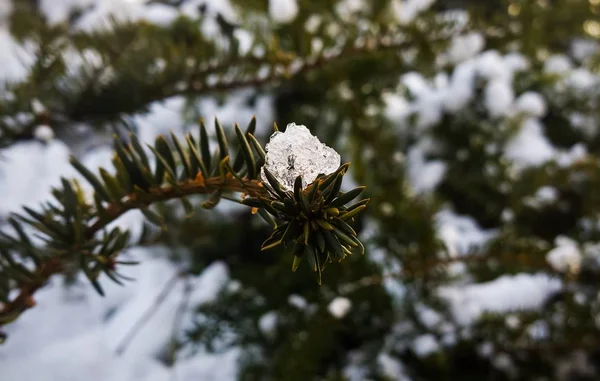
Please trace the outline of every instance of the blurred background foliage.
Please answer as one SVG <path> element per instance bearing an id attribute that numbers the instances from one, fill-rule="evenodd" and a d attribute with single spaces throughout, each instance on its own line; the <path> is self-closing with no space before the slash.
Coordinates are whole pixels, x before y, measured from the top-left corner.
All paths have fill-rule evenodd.
<path id="1" fill-rule="evenodd" d="M 600 155 L 600 2 L 592 0 L 482 1 L 438 0 L 407 21 L 393 11 L 394 4 L 408 8 L 411 1 L 372 1 L 300 0 L 297 15 L 289 22 L 275 23 L 266 0 L 231 0 L 240 18 L 235 20 L 203 8 L 198 19 L 182 16 L 167 25 L 113 20 L 111 29 L 91 32 L 73 28 L 89 9 L 74 10 L 67 22 L 50 24 L 33 1 L 16 1 L 9 21 L 12 34 L 21 41 L 36 41 L 37 50 L 30 74 L 21 81 L 7 85 L 12 95 L 1 101 L 0 147 L 35 138 L 35 127 L 50 124 L 58 138 L 78 147 L 105 140 L 114 131 L 139 130 L 130 116 L 147 112 L 151 104 L 176 96 L 186 97 L 185 124 L 193 125 L 202 114 L 195 104 L 206 95 L 222 100 L 233 90 L 253 88 L 250 104 L 263 94 L 273 95 L 274 120 L 258 120 L 265 125 L 277 120 L 280 126 L 292 121 L 304 125 L 351 163 L 352 177 L 372 200 L 358 224 L 368 253 L 328 267 L 320 288 L 303 266 L 295 275 L 290 272 L 291 256 L 281 249 L 260 253 L 260 246 L 270 230 L 244 208 L 218 213 L 200 210 L 185 220 L 176 206 L 164 205 L 169 230 L 153 234 L 149 244 L 164 244 L 171 248 L 172 260 L 183 263 L 186 272 L 197 274 L 214 261 L 225 261 L 239 286 L 224 288 L 214 302 L 198 306 L 194 325 L 172 350 L 200 348 L 218 351 L 236 344 L 242 347 L 240 380 L 597 380 L 600 376 L 599 212 Z M 496 114 L 489 104 L 489 76 L 475 76 L 471 88 L 473 95 L 458 107 L 441 107 L 436 99 L 427 100 L 402 78 L 413 72 L 432 88 L 458 72 L 460 64 L 493 51 L 496 57 L 514 56 L 526 64 L 509 80 L 514 98 L 531 91 L 543 98 L 543 110 Z M 444 287 L 464 287 L 520 275 L 546 274 L 561 285 L 539 293 L 539 308 L 489 308 L 467 323 L 459 321 L 460 309 L 471 305 L 439 296 Z M 489 240 L 469 242 L 470 231 L 453 230 L 450 239 L 440 226 L 445 210 L 468 221 L 476 232 L 490 232 Z M 482 42 L 474 51 L 454 59 L 448 55 L 456 38 L 468 35 Z M 414 180 L 431 176 L 415 162 L 442 164 L 444 173 L 430 186 L 419 189 Z M 539 135 L 559 153 L 525 164 L 517 159 L 539 148 Z M 352 307 L 344 317 L 334 317 L 327 308 L 337 295 L 349 299 Z M 569 237 L 571 253 L 560 266 L 548 256 L 561 246 L 556 237 Z M 572 87 L 563 79 L 575 69 L 584 74 L 584 85 Z M 71 73 L 65 51 L 90 61 Z M 533 119 L 526 112 L 532 112 L 540 133 L 516 138 Z M 208 36 L 200 26 L 205 18 L 216 18 L 215 35 Z M 548 69 L 550 60 L 571 62 L 562 72 Z M 239 29 L 252 36 L 254 46 L 242 48 Z M 514 139 L 524 140 L 514 156 L 506 155 Z M 184 1 L 152 1 L 177 8 L 186 6 Z M 591 46 L 591 53 L 579 54 L 574 45 Z M 43 110 L 31 110 L 33 98 L 45 106 Z M 268 330 L 263 326 L 266 316 L 276 316 Z M 540 188 L 550 189 L 551 197 L 539 196 Z M 261 141 L 267 141 L 270 129 L 262 129 Z M 481 298 L 508 298 L 491 292 Z M 73 132 L 83 123 L 87 134 Z M 484 65 L 495 71 L 493 60 Z"/>

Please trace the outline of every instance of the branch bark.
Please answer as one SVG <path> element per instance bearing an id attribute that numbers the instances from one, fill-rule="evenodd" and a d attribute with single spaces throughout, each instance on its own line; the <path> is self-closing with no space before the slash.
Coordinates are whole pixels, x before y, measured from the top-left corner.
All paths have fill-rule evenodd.
<path id="1" fill-rule="evenodd" d="M 126 196 L 123 201 L 107 205 L 108 217 L 100 218 L 90 225 L 86 231 L 85 237 L 89 240 L 93 239 L 96 234 L 128 211 L 147 207 L 152 204 L 173 199 L 179 199 L 190 195 L 209 194 L 218 190 L 230 193 L 245 193 L 252 196 L 265 195 L 266 191 L 258 180 L 244 178 L 240 180 L 227 176 L 224 180 L 219 177 L 213 177 L 200 181 L 187 181 L 176 186 L 170 185 L 151 188 L 144 197 L 133 194 Z M 39 265 L 33 281 L 21 286 L 16 297 L 12 301 L 0 306 L 0 327 L 13 321 L 25 311 L 35 305 L 34 294 L 47 283 L 51 277 L 62 272 L 71 258 L 65 256 L 61 257 L 52 257 L 47 259 Z"/>

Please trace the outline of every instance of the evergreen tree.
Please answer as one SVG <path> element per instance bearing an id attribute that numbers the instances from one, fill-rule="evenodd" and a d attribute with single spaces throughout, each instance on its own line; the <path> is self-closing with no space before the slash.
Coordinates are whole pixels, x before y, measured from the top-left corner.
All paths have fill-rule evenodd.
<path id="1" fill-rule="evenodd" d="M 600 202 L 595 191 L 600 185 L 600 2 L 592 0 L 500 0 L 487 2 L 428 0 L 307 0 L 151 1 L 125 4 L 91 1 L 0 1 L 1 38 L 15 55 L 0 60 L 6 68 L 0 101 L 0 181 L 8 201 L 0 211 L 0 330 L 8 355 L 20 336 L 19 324 L 37 309 L 37 295 L 60 280 L 75 288 L 82 278 L 109 299 L 115 282 L 131 288 L 136 282 L 125 276 L 128 267 L 159 257 L 176 274 L 150 311 L 149 320 L 175 284 L 183 284 L 181 302 L 164 332 L 157 332 L 161 366 L 177 368 L 211 354 L 237 350 L 235 378 L 245 380 L 594 380 L 599 378 L 600 282 Z M 34 148 L 69 145 L 73 169 L 53 184 L 52 199 L 39 205 L 28 200 L 22 211 L 9 204 L 20 179 L 7 176 L 20 147 Z M 274 163 L 277 140 L 301 130 L 287 123 L 302 124 L 341 155 L 341 161 L 314 179 L 291 163 Z M 136 326 L 115 349 L 120 354 L 138 339 Z M 227 279 L 202 281 L 217 265 L 227 269 Z M 109 144 L 112 150 L 108 160 L 89 158 Z M 199 286 L 214 289 L 210 298 L 193 296 Z M 144 216 L 126 221 L 134 209 Z M 119 304 L 108 315 L 126 308 Z"/>

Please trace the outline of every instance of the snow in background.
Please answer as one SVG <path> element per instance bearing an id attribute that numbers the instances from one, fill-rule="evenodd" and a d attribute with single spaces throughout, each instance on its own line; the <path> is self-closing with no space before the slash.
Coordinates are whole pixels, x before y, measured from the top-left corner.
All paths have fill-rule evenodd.
<path id="1" fill-rule="evenodd" d="M 37 381 L 42 379 L 107 381 L 194 380 L 236 380 L 239 349 L 234 348 L 218 355 L 202 353 L 191 356 L 179 355 L 174 366 L 168 367 L 161 359 L 173 336 L 179 337 L 189 325 L 195 306 L 213 300 L 220 288 L 229 282 L 228 268 L 222 263 L 214 263 L 198 276 L 188 280 L 192 290 L 184 311 L 179 312 L 184 292 L 184 280 L 178 280 L 152 316 L 143 326 L 120 355 L 117 351 L 144 313 L 155 306 L 157 297 L 178 273 L 177 266 L 167 259 L 164 248 L 136 248 L 129 249 L 126 256 L 139 260 L 141 264 L 124 269 L 125 274 L 136 279 L 122 287 L 106 279 L 101 281 L 107 297 L 98 296 L 84 277 L 79 277 L 73 285 L 66 287 L 58 277 L 36 294 L 37 307 L 27 312 L 18 321 L 5 328 L 10 338 L 0 349 L 1 380 Z M 70 154 L 79 154 L 83 163 L 90 168 L 102 167 L 112 170 L 110 145 L 101 145 L 92 150 L 72 149 L 60 141 L 51 139 L 52 131 L 41 130 L 39 141 L 19 142 L 1 151 L 0 168 L 0 221 L 24 205 L 35 207 L 50 197 L 50 188 L 60 184 L 60 177 L 80 177 L 68 162 Z M 124 19 L 168 23 L 180 12 L 194 16 L 203 1 L 190 1 L 178 11 L 160 5 L 146 6 L 135 0 L 41 0 L 40 5 L 51 22 L 63 22 L 71 10 L 96 5 L 93 11 L 80 20 L 77 27 L 90 29 L 106 27 L 109 14 Z M 273 119 L 272 96 L 260 95 L 250 108 L 248 100 L 255 95 L 253 90 L 242 90 L 230 93 L 220 104 L 212 96 L 199 100 L 197 111 L 210 120 L 217 116 L 223 125 L 245 124 L 256 114 L 258 121 L 258 134 L 267 134 Z M 182 120 L 184 98 L 175 97 L 152 105 L 149 114 L 135 116 L 141 141 L 151 143 L 159 135 L 173 130 L 178 136 L 189 130 L 197 133 Z M 28 43 L 21 45 L 12 39 L 2 20 L 11 9 L 8 1 L 0 0 L 0 81 L 18 81 L 24 78 L 33 59 L 32 48 Z M 132 231 L 132 241 L 141 235 L 143 216 L 134 211 L 125 215 L 114 223 Z M 216 0 L 209 3 L 209 13 L 220 12 L 229 19 L 237 17 L 226 0 Z M 176 313 L 186 317 L 176 329 Z M 71 62 L 74 68 L 82 61 L 74 58 Z M 84 181 L 80 182 L 91 192 L 91 187 Z"/>
<path id="2" fill-rule="evenodd" d="M 126 269 L 126 274 L 137 279 L 123 287 L 104 281 L 107 296 L 101 299 L 84 279 L 78 279 L 72 287 L 64 287 L 57 278 L 36 295 L 37 306 L 8 328 L 9 340 L 0 349 L 0 368 L 3 379 L 30 381 L 45 379 L 102 381 L 163 380 L 176 376 L 178 380 L 232 380 L 236 378 L 239 348 L 217 355 L 201 354 L 191 357 L 179 357 L 173 367 L 167 367 L 160 359 L 173 334 L 179 335 L 189 322 L 185 319 L 174 334 L 176 312 L 180 306 L 184 290 L 183 281 L 179 280 L 154 314 L 121 355 L 116 352 L 131 328 L 156 301 L 157 297 L 178 272 L 177 266 L 165 259 L 164 249 L 158 248 L 131 248 L 126 255 L 142 260 L 140 265 Z M 426 134 L 442 117 L 444 112 L 459 113 L 475 99 L 475 80 L 482 79 L 485 85 L 483 103 L 490 116 L 499 125 L 520 118 L 520 128 L 503 150 L 505 158 L 518 169 L 555 160 L 565 165 L 585 155 L 585 147 L 579 146 L 569 151 L 557 149 L 544 137 L 542 119 L 547 109 L 547 101 L 542 94 L 531 92 L 516 95 L 513 84 L 515 74 L 527 70 L 531 63 L 517 53 L 503 55 L 485 48 L 484 38 L 474 31 L 452 39 L 447 52 L 439 57 L 440 64 L 449 63 L 455 65 L 452 70 L 442 70 L 431 79 L 416 72 L 408 73 L 398 80 L 402 89 L 408 91 L 410 98 L 402 92 L 385 94 L 385 115 L 402 132 L 411 116 L 417 116 L 416 130 L 421 138 L 407 152 L 409 184 L 416 194 L 432 192 L 443 179 L 447 170 L 444 161 L 426 159 L 436 145 Z M 51 187 L 59 184 L 60 176 L 78 176 L 67 162 L 72 150 L 59 140 L 19 142 L 1 152 L 0 164 L 0 220 L 23 205 L 34 206 L 48 198 Z M 453 285 L 438 290 L 440 296 L 449 302 L 453 317 L 460 325 L 470 325 L 484 312 L 504 312 L 538 309 L 548 296 L 562 287 L 561 281 L 542 274 L 519 274 L 497 278 L 486 283 Z M 208 15 L 220 12 L 227 20 L 236 21 L 238 16 L 228 0 L 188 1 L 178 10 L 156 4 L 147 7 L 138 0 L 39 0 L 43 10 L 51 22 L 63 22 L 73 9 L 97 6 L 75 26 L 87 30 L 107 27 L 108 15 L 115 14 L 122 19 L 141 20 L 164 24 L 181 14 L 197 16 L 198 5 L 208 2 Z M 197 106 L 204 116 L 218 116 L 224 125 L 247 121 L 256 113 L 259 123 L 259 133 L 266 133 L 274 117 L 273 102 L 271 96 L 260 96 L 253 108 L 246 106 L 254 91 L 242 90 L 230 94 L 222 104 L 212 97 L 203 98 Z M 472 247 L 483 245 L 495 232 L 482 230 L 470 217 L 458 215 L 444 208 L 436 217 L 438 235 L 446 245 L 452 257 L 463 255 Z M 11 9 L 8 0 L 0 0 L 0 81 L 18 81 L 24 78 L 33 59 L 31 43 L 19 44 L 10 37 L 3 20 Z M 188 129 L 182 118 L 183 99 L 176 97 L 153 105 L 148 114 L 135 117 L 141 140 L 151 143 L 156 136 L 174 129 L 180 135 Z M 219 286 L 230 282 L 226 264 L 215 263 L 198 276 L 190 279 L 193 291 L 183 316 L 191 316 L 190 309 L 215 297 Z M 552 56 L 546 62 L 544 71 L 565 78 L 560 86 L 586 91 L 600 80 L 586 70 L 576 67 L 566 56 Z M 559 271 L 576 271 L 582 255 L 573 243 L 563 239 L 548 253 L 547 262 Z M 430 0 L 392 0 L 393 15 L 400 23 L 409 23 L 432 4 Z M 292 23 L 298 12 L 297 0 L 269 0 L 269 15 L 275 23 Z M 103 146 L 80 156 L 86 166 L 111 168 L 109 147 Z M 378 359 L 378 365 L 391 379 L 408 380 L 402 365 L 383 352 Z M 428 334 L 416 337 L 410 347 L 420 356 L 428 356 L 441 346 L 434 336 Z M 348 299 L 338 298 L 328 307 L 333 316 L 341 318 L 353 308 Z M 139 213 L 129 213 L 116 223 L 140 233 L 141 219 Z M 277 324 L 277 314 L 269 313 L 259 320 L 262 332 L 271 332 Z M 350 359 L 345 371 L 349 379 L 361 380 L 361 368 Z M 354 12 L 365 3 L 359 0 L 345 0 L 340 15 Z M 440 318 L 423 308 L 421 316 L 432 326 L 440 323 Z M 385 284 L 395 296 L 402 297 L 401 285 L 391 282 Z M 290 297 L 290 304 L 303 308 L 307 302 L 297 295 Z M 214 31 L 214 20 L 207 19 L 202 26 L 203 31 Z M 577 54 L 584 55 L 589 48 L 583 43 L 577 46 Z M 543 191 L 536 198 L 547 201 L 548 192 Z"/>
<path id="3" fill-rule="evenodd" d="M 600 76 L 575 63 L 567 56 L 557 55 L 549 57 L 544 64 L 543 73 L 554 76 L 557 81 L 542 93 L 531 91 L 516 93 L 515 77 L 530 70 L 532 66 L 528 58 L 518 53 L 502 54 L 498 51 L 486 49 L 485 38 L 478 32 L 469 31 L 452 38 L 446 52 L 436 57 L 437 73 L 427 77 L 418 72 L 405 73 L 398 80 L 398 91 L 382 94 L 384 116 L 396 127 L 399 136 L 414 140 L 405 153 L 408 185 L 416 196 L 428 195 L 445 179 L 447 164 L 442 160 L 432 159 L 440 148 L 430 132 L 442 121 L 444 115 L 468 114 L 477 105 L 486 112 L 483 121 L 504 132 L 511 128 L 515 130 L 503 147 L 489 147 L 503 154 L 502 161 L 509 166 L 512 175 L 519 176 L 523 169 L 554 162 L 561 166 L 568 166 L 588 155 L 584 143 L 575 144 L 569 149 L 554 147 L 547 137 L 543 120 L 555 95 L 574 94 L 581 97 L 591 96 L 600 83 Z M 463 277 L 467 274 L 464 262 L 446 266 L 450 276 L 462 275 L 460 283 L 448 285 L 438 289 L 438 295 L 448 303 L 453 325 L 468 327 L 475 322 L 485 313 L 509 313 L 513 311 L 534 311 L 539 309 L 548 298 L 564 286 L 559 278 L 543 274 L 522 274 L 502 276 L 488 282 L 473 284 Z M 437 234 L 447 249 L 442 255 L 454 258 L 475 252 L 497 233 L 481 229 L 471 217 L 458 215 L 448 208 L 443 208 L 436 214 Z M 559 237 L 546 257 L 548 264 L 559 273 L 578 272 L 581 266 L 582 252 L 575 242 L 565 237 Z M 432 310 L 420 313 L 421 322 L 432 329 L 441 325 L 441 338 L 446 344 L 455 342 L 456 337 L 445 333 L 450 325 Z M 410 347 L 419 356 L 427 357 L 441 348 L 435 336 L 428 334 L 416 337 Z M 532 205 L 551 204 L 557 196 L 556 189 L 544 187 L 525 201 Z M 599 49 L 598 44 L 578 42 L 573 44 L 572 54 L 581 62 Z M 597 123 L 577 113 L 572 119 L 591 133 L 597 133 Z M 385 283 L 389 291 L 401 298 L 403 285 L 392 280 Z M 483 90 L 480 97 L 476 91 L 480 85 Z M 371 229 L 377 229 L 376 223 L 371 222 Z M 411 2 L 396 1 L 398 5 Z M 461 19 L 469 16 L 453 15 Z M 423 7 L 429 1 L 421 1 Z M 409 5 L 407 15 L 412 12 Z"/>

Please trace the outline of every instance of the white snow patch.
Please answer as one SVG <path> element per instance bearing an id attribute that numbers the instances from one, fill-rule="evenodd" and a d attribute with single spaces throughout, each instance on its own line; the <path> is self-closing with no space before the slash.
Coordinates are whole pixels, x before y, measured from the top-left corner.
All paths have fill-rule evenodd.
<path id="1" fill-rule="evenodd" d="M 582 254 L 575 241 L 565 236 L 560 236 L 555 239 L 556 247 L 549 251 L 546 256 L 546 260 L 556 271 L 565 272 L 578 273 L 580 269 L 582 258 Z"/>
<path id="2" fill-rule="evenodd" d="M 72 12 L 81 11 L 96 4 L 96 0 L 63 0 L 59 1 L 55 0 L 40 0 L 39 5 L 40 9 L 44 14 L 50 24 L 60 23 L 67 20 Z"/>
<path id="3" fill-rule="evenodd" d="M 546 114 L 547 108 L 546 102 L 542 96 L 538 92 L 528 91 L 519 96 L 516 101 L 516 106 L 517 110 L 528 115 L 532 117 L 542 117 Z"/>
<path id="4" fill-rule="evenodd" d="M 33 134 L 35 138 L 41 141 L 47 142 L 53 139 L 55 135 L 53 130 L 50 126 L 46 125 L 39 125 L 34 129 L 34 133 Z"/>
<path id="5" fill-rule="evenodd" d="M 573 57 L 580 61 L 584 61 L 591 57 L 600 52 L 600 45 L 598 42 L 588 39 L 575 39 L 571 44 L 570 50 Z"/>
<path id="6" fill-rule="evenodd" d="M 509 53 L 504 56 L 504 65 L 508 68 L 514 73 L 521 72 L 529 69 L 531 65 L 526 57 L 519 53 Z"/>
<path id="7" fill-rule="evenodd" d="M 523 167 L 540 165 L 547 161 L 551 160 L 558 153 L 543 133 L 542 123 L 538 120 L 529 118 L 524 122 L 520 130 L 507 144 L 505 148 L 505 157 L 510 160 L 518 167 Z"/>
<path id="8" fill-rule="evenodd" d="M 547 203 L 551 203 L 557 200 L 558 198 L 558 190 L 554 187 L 548 186 L 544 186 L 539 188 L 535 195 L 535 197 L 539 199 L 541 201 Z"/>
<path id="9" fill-rule="evenodd" d="M 487 85 L 485 91 L 485 104 L 489 114 L 493 117 L 498 117 L 505 116 L 509 110 L 514 98 L 514 93 L 510 84 L 503 80 L 492 80 Z"/>
<path id="10" fill-rule="evenodd" d="M 160 25 L 167 25 L 173 22 L 179 15 L 179 11 L 175 8 L 160 4 L 151 4 L 147 5 L 141 0 L 131 0 L 127 1 L 117 0 L 104 0 L 100 2 L 94 1 L 94 7 L 89 11 L 85 12 L 76 24 L 74 28 L 85 31 L 103 30 L 110 29 L 113 25 L 113 20 L 120 22 L 131 22 L 143 20 Z M 56 21 L 64 21 L 65 12 L 63 9 L 60 14 L 56 14 L 50 5 L 48 7 L 49 12 Z M 49 3 L 53 4 L 56 2 L 51 0 L 45 0 Z"/>
<path id="11" fill-rule="evenodd" d="M 563 167 L 567 167 L 572 165 L 576 162 L 584 159 L 588 155 L 586 147 L 583 143 L 578 143 L 571 147 L 571 149 L 567 151 L 560 151 L 556 159 L 558 164 Z"/>
<path id="12" fill-rule="evenodd" d="M 350 299 L 343 297 L 337 297 L 332 300 L 328 306 L 328 310 L 331 315 L 338 319 L 340 319 L 347 315 L 350 310 L 352 306 Z"/>
<path id="13" fill-rule="evenodd" d="M 557 278 L 552 278 L 545 274 L 523 274 L 501 276 L 492 281 L 462 286 L 444 286 L 439 289 L 439 295 L 450 304 L 450 309 L 456 322 L 461 325 L 469 325 L 478 319 L 484 312 L 501 313 L 516 311 L 530 311 L 539 309 L 549 296 L 561 289 L 563 283 Z"/>
<path id="14" fill-rule="evenodd" d="M 572 63 L 568 57 L 564 55 L 554 55 L 549 57 L 548 57 L 544 63 L 543 71 L 548 74 L 554 75 L 558 75 L 565 74 L 571 70 L 573 66 Z"/>
<path id="15" fill-rule="evenodd" d="M 261 332 L 266 335 L 270 336 L 274 334 L 277 326 L 278 320 L 278 315 L 276 311 L 271 311 L 259 317 L 258 325 Z"/>
<path id="16" fill-rule="evenodd" d="M 397 21 L 398 22 L 403 25 L 413 22 L 418 15 L 426 10 L 431 7 L 435 0 L 391 0 L 391 8 L 392 14 Z"/>
<path id="17" fill-rule="evenodd" d="M 269 0 L 269 14 L 272 20 L 277 23 L 282 24 L 286 24 L 292 22 L 296 17 L 298 13 L 299 9 L 297 2 L 297 0 Z"/>
<path id="18" fill-rule="evenodd" d="M 351 21 L 354 15 L 361 11 L 368 9 L 368 4 L 363 0 L 341 0 L 336 4 L 335 9 L 336 12 L 341 19 L 347 22 Z"/>
<path id="19" fill-rule="evenodd" d="M 428 140 L 420 140 L 415 146 L 411 147 L 407 155 L 408 171 L 408 175 L 410 183 L 416 193 L 426 193 L 432 191 L 443 179 L 447 169 L 447 164 L 439 160 L 426 160 L 426 154 L 433 143 Z"/>
<path id="20" fill-rule="evenodd" d="M 480 76 L 489 80 L 498 80 L 503 81 L 506 83 L 510 83 L 513 73 L 507 65 L 503 57 L 495 50 L 489 50 L 476 57 L 477 72 Z"/>
<path id="21" fill-rule="evenodd" d="M 567 81 L 570 86 L 578 90 L 583 91 L 594 89 L 596 89 L 600 78 L 593 74 L 588 70 L 584 68 L 577 68 L 572 71 L 567 78 Z"/>
<path id="22" fill-rule="evenodd" d="M 419 320 L 423 325 L 429 329 L 433 329 L 442 322 L 442 316 L 438 312 L 431 308 L 421 303 L 415 306 L 415 312 L 418 314 Z"/>
<path id="23" fill-rule="evenodd" d="M 307 300 L 303 297 L 299 295 L 295 294 L 289 295 L 288 302 L 288 303 L 298 309 L 303 310 L 307 308 L 308 304 Z"/>
<path id="24" fill-rule="evenodd" d="M 448 60 L 452 63 L 458 63 L 472 58 L 483 50 L 485 44 L 485 40 L 482 34 L 477 32 L 471 32 L 464 35 L 454 37 L 451 42 L 447 52 Z"/>
<path id="25" fill-rule="evenodd" d="M 448 209 L 443 209 L 436 214 L 436 222 L 438 234 L 448 249 L 448 255 L 454 258 L 468 253 L 471 249 L 483 246 L 483 245 L 496 234 L 494 230 L 483 230 L 474 219 L 468 216 L 458 215 Z"/>
<path id="26" fill-rule="evenodd" d="M 397 124 L 401 125 L 410 114 L 410 103 L 403 97 L 397 94 L 390 93 L 386 93 L 381 96 L 385 105 L 384 114 L 387 119 Z"/>
<path id="27" fill-rule="evenodd" d="M 425 334 L 417 337 L 412 344 L 412 348 L 416 355 L 420 357 L 426 357 L 438 351 L 440 348 L 439 344 L 436 338 L 431 334 Z"/>
<path id="28" fill-rule="evenodd" d="M 219 355 L 207 354 L 177 360 L 174 367 L 170 368 L 155 359 L 163 352 L 170 341 L 173 333 L 180 335 L 186 327 L 180 327 L 174 332 L 174 318 L 181 305 L 184 283 L 179 279 L 158 306 L 156 300 L 178 270 L 170 261 L 160 257 L 166 254 L 159 248 L 129 249 L 129 255 L 142 260 L 139 265 L 123 267 L 121 271 L 136 280 L 121 287 L 102 276 L 100 280 L 106 292 L 105 298 L 98 296 L 84 276 L 80 276 L 74 286 L 66 287 L 56 278 L 36 294 L 37 306 L 23 315 L 18 321 L 5 327 L 9 336 L 0 355 L 0 366 L 4 377 L 26 381 L 35 381 L 43 379 L 78 380 L 84 375 L 91 381 L 158 381 L 172 378 L 175 373 L 178 380 L 235 380 L 239 350 L 235 348 Z M 217 295 L 215 289 L 202 286 L 203 282 L 212 283 L 216 268 L 223 265 L 215 264 L 199 276 L 190 278 L 197 299 L 209 300 Z M 131 340 L 123 353 L 119 356 L 115 351 L 142 316 L 151 308 L 155 311 Z M 184 312 L 184 316 L 191 316 L 197 304 L 190 303 Z"/>
<path id="29" fill-rule="evenodd" d="M 449 87 L 446 91 L 446 95 L 443 102 L 444 107 L 447 111 L 456 112 L 466 107 L 473 98 L 474 92 L 474 81 L 476 73 L 476 66 L 473 60 L 462 62 L 462 63 L 455 67 L 450 79 Z"/>
<path id="30" fill-rule="evenodd" d="M 403 364 L 398 360 L 386 353 L 380 353 L 377 358 L 377 363 L 380 369 L 383 376 L 389 378 L 390 380 L 403 381 L 412 381 L 406 373 Z"/>

